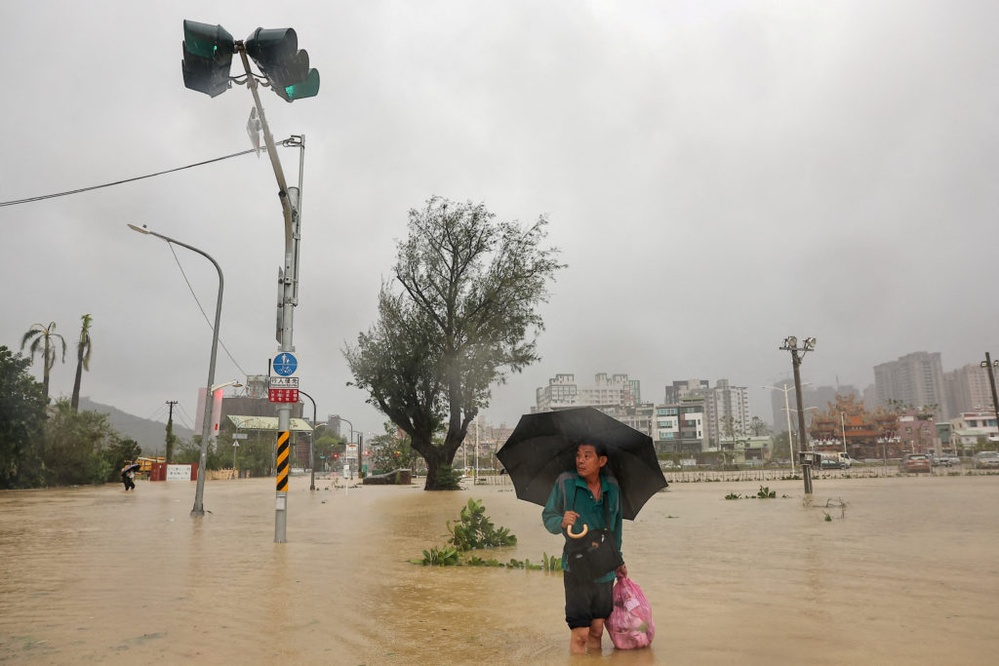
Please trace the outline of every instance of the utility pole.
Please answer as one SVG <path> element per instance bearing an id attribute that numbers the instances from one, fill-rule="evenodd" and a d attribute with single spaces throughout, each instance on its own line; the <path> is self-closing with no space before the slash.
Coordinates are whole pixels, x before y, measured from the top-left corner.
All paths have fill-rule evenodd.
<path id="1" fill-rule="evenodd" d="M 802 347 L 798 347 L 798 342 L 796 336 L 788 336 L 779 349 L 791 352 L 798 416 L 799 442 L 799 452 L 801 456 L 801 466 L 804 484 L 804 491 L 806 495 L 812 495 L 812 479 L 811 474 L 812 458 L 811 453 L 804 450 L 808 441 L 807 432 L 805 424 L 804 411 L 800 377 L 800 369 L 801 360 L 808 351 L 813 351 L 817 340 L 811 337 L 804 339 Z"/>
<path id="2" fill-rule="evenodd" d="M 981 363 L 981 367 L 985 368 L 989 379 L 992 397 L 993 409 L 996 419 L 996 424 L 998 430 L 999 428 L 999 398 L 997 398 L 997 392 L 995 380 L 995 368 L 999 366 L 999 360 L 992 361 L 989 352 L 985 352 L 986 360 Z"/>
<path id="3" fill-rule="evenodd" d="M 269 401 L 278 403 L 278 433 L 276 454 L 275 543 L 286 543 L 286 521 L 290 444 L 290 417 L 292 405 L 298 402 L 297 360 L 293 354 L 293 317 L 298 295 L 298 249 L 301 202 L 302 166 L 304 162 L 304 135 L 297 138 L 300 151 L 299 188 L 288 188 L 258 93 L 261 82 L 287 102 L 315 96 L 320 86 L 319 71 L 310 67 L 307 51 L 299 50 L 296 31 L 290 28 L 270 29 L 257 28 L 246 40 L 236 40 L 221 26 L 185 20 L 182 69 L 186 87 L 213 97 L 227 91 L 232 82 L 247 85 L 253 97 L 256 117 L 251 116 L 251 126 L 261 129 L 278 187 L 278 195 L 283 214 L 285 247 L 283 268 L 279 272 L 279 290 L 277 336 L 280 351 L 274 361 L 274 369 L 278 376 L 269 383 Z M 246 77 L 230 77 L 231 60 L 238 52 Z M 262 74 L 251 71 L 250 58 L 256 63 Z"/>
<path id="4" fill-rule="evenodd" d="M 168 422 L 166 428 L 165 462 L 168 464 L 172 461 L 172 457 L 174 440 L 172 418 L 173 406 L 179 403 L 175 400 L 173 401 L 165 401 L 169 408 Z"/>

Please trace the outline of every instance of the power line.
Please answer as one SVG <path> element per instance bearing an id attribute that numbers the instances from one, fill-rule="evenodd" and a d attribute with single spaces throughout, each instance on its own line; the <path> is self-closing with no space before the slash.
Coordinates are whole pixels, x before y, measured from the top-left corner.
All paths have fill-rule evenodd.
<path id="1" fill-rule="evenodd" d="M 4 207 L 29 203 L 86 192 L 133 182 L 180 171 L 209 164 L 236 157 L 258 152 L 255 148 L 175 168 L 104 184 L 22 199 L 0 202 L 0 207 Z M 285 140 L 279 145 L 286 145 L 289 140 Z"/>
<path id="2" fill-rule="evenodd" d="M 193 288 L 179 259 L 172 243 L 168 243 L 170 249 L 188 287 L 190 292 L 210 329 L 212 329 L 213 325 Z M 248 374 L 236 360 L 223 342 L 219 337 L 219 343 L 226 354 L 241 373 L 245 376 Z"/>

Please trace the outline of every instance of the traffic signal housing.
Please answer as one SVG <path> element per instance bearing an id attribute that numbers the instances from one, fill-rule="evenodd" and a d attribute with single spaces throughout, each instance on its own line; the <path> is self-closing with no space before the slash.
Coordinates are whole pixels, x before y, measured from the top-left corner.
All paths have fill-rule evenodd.
<path id="1" fill-rule="evenodd" d="M 244 42 L 247 55 L 254 60 L 277 94 L 288 102 L 317 95 L 320 83 L 319 72 L 310 66 L 307 51 L 298 49 L 296 32 L 293 28 L 270 29 L 259 28 Z"/>
<path id="2" fill-rule="evenodd" d="M 235 50 L 235 40 L 221 25 L 213 25 L 187 20 L 183 20 L 184 33 L 182 71 L 185 87 L 214 97 L 229 89 L 231 61 Z"/>

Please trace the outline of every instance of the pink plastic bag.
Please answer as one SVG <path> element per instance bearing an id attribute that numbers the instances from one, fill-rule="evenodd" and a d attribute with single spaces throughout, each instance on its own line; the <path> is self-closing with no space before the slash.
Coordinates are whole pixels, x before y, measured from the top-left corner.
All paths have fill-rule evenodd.
<path id="1" fill-rule="evenodd" d="M 651 607 L 639 585 L 629 578 L 619 578 L 613 589 L 613 609 L 605 624 L 616 649 L 635 649 L 649 646 L 654 638 L 655 632 Z"/>

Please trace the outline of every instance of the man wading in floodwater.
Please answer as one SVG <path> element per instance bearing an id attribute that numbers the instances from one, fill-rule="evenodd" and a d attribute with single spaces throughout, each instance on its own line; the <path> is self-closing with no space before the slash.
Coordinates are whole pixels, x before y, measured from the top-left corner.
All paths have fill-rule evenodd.
<path id="1" fill-rule="evenodd" d="M 609 528 L 612 532 L 617 553 L 620 558 L 622 539 L 622 520 L 620 487 L 615 479 L 600 472 L 607 463 L 607 451 L 603 445 L 580 443 L 576 449 L 575 462 L 576 470 L 563 473 L 556 481 L 542 514 L 545 529 L 554 534 L 566 534 L 568 543 L 569 533 L 578 522 L 580 526 L 572 532 L 577 535 L 584 529 Z M 570 653 L 583 654 L 590 650 L 600 651 L 605 622 L 612 610 L 612 590 L 615 577 L 627 578 L 627 568 L 621 557 L 617 569 L 596 578 L 591 578 L 572 571 L 564 548 L 562 558 L 564 577 L 566 623 L 571 630 Z"/>

